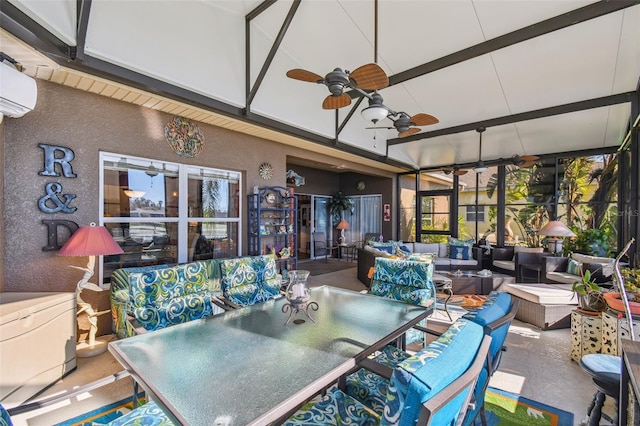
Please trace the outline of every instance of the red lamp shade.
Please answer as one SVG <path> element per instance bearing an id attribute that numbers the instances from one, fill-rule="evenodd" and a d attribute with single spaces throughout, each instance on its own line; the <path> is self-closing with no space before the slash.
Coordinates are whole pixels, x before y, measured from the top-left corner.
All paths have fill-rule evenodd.
<path id="1" fill-rule="evenodd" d="M 350 227 L 349 223 L 344 219 L 342 219 L 338 224 L 336 227 L 338 229 L 349 229 Z"/>
<path id="2" fill-rule="evenodd" d="M 57 254 L 63 256 L 88 256 L 118 254 L 123 253 L 122 249 L 113 238 L 107 229 L 103 226 L 97 226 L 94 222 L 89 225 L 81 227 L 75 232 L 58 252 Z"/>

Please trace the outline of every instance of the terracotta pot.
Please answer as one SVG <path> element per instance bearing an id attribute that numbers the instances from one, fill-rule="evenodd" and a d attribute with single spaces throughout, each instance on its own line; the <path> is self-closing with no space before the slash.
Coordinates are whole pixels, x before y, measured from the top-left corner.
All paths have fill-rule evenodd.
<path id="1" fill-rule="evenodd" d="M 618 292 L 603 293 L 608 306 L 612 309 L 621 312 L 625 312 L 624 304 L 621 298 L 621 294 Z M 640 315 L 640 303 L 631 301 L 629 301 L 629 307 L 632 315 Z"/>

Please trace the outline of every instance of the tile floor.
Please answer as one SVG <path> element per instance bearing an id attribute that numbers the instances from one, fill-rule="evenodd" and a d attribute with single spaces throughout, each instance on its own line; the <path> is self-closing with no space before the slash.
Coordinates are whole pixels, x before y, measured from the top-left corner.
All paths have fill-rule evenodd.
<path id="1" fill-rule="evenodd" d="M 494 375 L 491 385 L 574 413 L 574 424 L 578 425 L 586 418 L 586 408 L 592 397 L 594 389 L 589 378 L 576 363 L 570 360 L 570 336 L 569 329 L 542 331 L 530 325 L 516 320 L 512 324 L 506 343 L 508 350 L 503 356 L 500 370 Z M 15 426 L 26 425 L 50 425 L 131 395 L 131 379 L 127 378 L 55 406 L 14 417 Z M 92 358 L 78 359 L 78 368 L 46 391 L 44 396 L 57 394 L 121 370 L 120 366 L 108 352 Z M 356 278 L 356 267 L 341 271 L 309 277 L 309 286 L 333 285 L 358 291 L 366 289 Z M 609 401 L 605 407 L 605 411 L 612 413 L 612 405 Z"/>

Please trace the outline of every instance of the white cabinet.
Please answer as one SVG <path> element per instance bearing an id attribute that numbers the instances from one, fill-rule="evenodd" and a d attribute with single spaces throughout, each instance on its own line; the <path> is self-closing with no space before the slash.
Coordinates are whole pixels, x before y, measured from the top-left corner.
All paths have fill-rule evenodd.
<path id="1" fill-rule="evenodd" d="M 28 293 L 8 292 L 0 294 L 0 403 L 15 405 L 23 402 L 76 368 L 76 300 L 75 293 Z"/>

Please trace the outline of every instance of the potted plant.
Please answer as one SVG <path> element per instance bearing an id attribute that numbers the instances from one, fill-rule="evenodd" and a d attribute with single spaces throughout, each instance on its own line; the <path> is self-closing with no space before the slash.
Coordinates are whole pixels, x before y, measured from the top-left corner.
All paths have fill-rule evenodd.
<path id="1" fill-rule="evenodd" d="M 354 205 L 352 200 L 350 199 L 340 191 L 338 192 L 334 194 L 328 204 L 330 214 L 331 214 L 334 222 L 338 223 L 340 220 L 344 211 L 348 211 L 353 214 L 354 209 Z"/>
<path id="2" fill-rule="evenodd" d="M 636 315 L 640 314 L 640 268 L 625 268 L 620 271 L 624 279 L 624 284 L 627 295 L 627 299 L 631 313 L 631 314 Z M 612 309 L 621 312 L 625 312 L 624 305 L 621 293 L 617 292 L 611 292 L 604 295 L 608 306 Z"/>
<path id="3" fill-rule="evenodd" d="M 572 286 L 572 290 L 578 295 L 578 302 L 581 310 L 594 312 L 601 312 L 605 310 L 608 305 L 603 296 L 602 290 L 595 281 L 592 280 L 590 271 L 586 269 L 582 274 L 581 280 L 575 281 Z"/>

